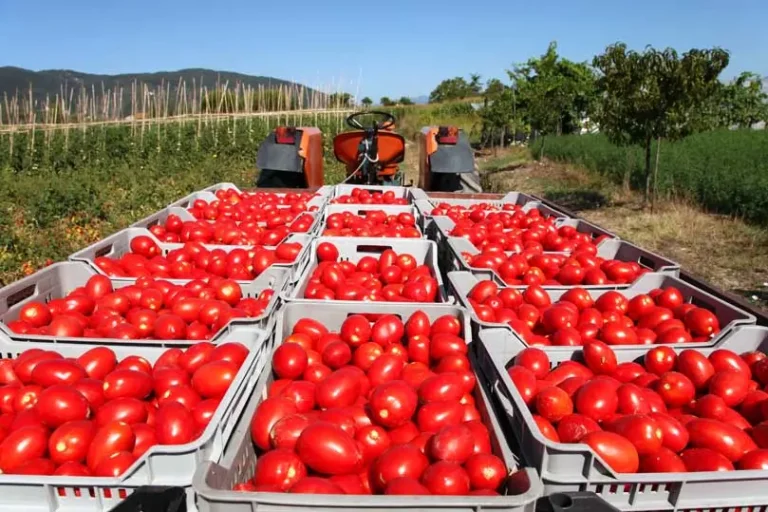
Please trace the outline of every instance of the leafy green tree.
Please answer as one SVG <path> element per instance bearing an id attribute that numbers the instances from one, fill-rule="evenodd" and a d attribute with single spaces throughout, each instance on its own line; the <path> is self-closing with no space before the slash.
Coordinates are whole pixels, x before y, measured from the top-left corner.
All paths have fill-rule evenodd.
<path id="1" fill-rule="evenodd" d="M 668 48 L 662 51 L 648 47 L 641 53 L 629 50 L 624 43 L 617 43 L 608 47 L 604 53 L 595 57 L 592 64 L 601 72 L 598 82 L 601 104 L 597 119 L 601 129 L 613 143 L 620 145 L 641 145 L 645 151 L 645 198 L 647 203 L 650 198 L 652 208 L 655 196 L 651 189 L 656 177 L 651 164 L 651 147 L 653 140 L 657 140 L 657 170 L 661 139 L 677 140 L 686 136 L 695 129 L 695 111 L 716 93 L 720 84 L 718 77 L 729 61 L 729 53 L 718 48 L 702 50 L 693 49 L 680 56 L 674 49 Z"/>
<path id="2" fill-rule="evenodd" d="M 587 63 L 578 63 L 562 58 L 558 55 L 556 42 L 552 42 L 543 56 L 529 59 L 526 63 L 514 67 L 508 74 L 516 91 L 520 104 L 525 106 L 523 110 L 527 121 L 533 130 L 544 136 L 551 134 L 573 133 L 579 129 L 583 120 L 591 110 L 596 98 L 596 78 L 594 72 Z"/>
<path id="3" fill-rule="evenodd" d="M 747 128 L 759 122 L 768 120 L 768 95 L 764 91 L 761 77 L 755 73 L 744 72 L 731 82 L 720 86 L 714 96 L 717 106 L 716 112 L 720 126 L 730 127 L 734 125 L 738 127 Z"/>
<path id="4" fill-rule="evenodd" d="M 385 96 L 380 99 L 380 104 L 383 106 L 389 107 L 390 106 L 394 106 L 396 103 L 388 97 Z"/>
<path id="5" fill-rule="evenodd" d="M 477 95 L 481 94 L 482 91 L 481 76 L 482 75 L 473 73 L 470 76 L 469 88 L 472 94 Z"/>
<path id="6" fill-rule="evenodd" d="M 413 105 L 413 101 L 408 97 L 403 96 L 403 97 L 400 98 L 397 103 L 401 105 Z"/>
<path id="7" fill-rule="evenodd" d="M 366 107 L 370 107 L 371 106 L 373 102 L 371 98 L 366 96 L 361 101 L 362 105 Z"/>
<path id="8" fill-rule="evenodd" d="M 482 142 L 485 146 L 489 144 L 495 147 L 495 141 L 498 140 L 503 148 L 505 138 L 509 132 L 514 133 L 520 124 L 516 102 L 515 92 L 513 89 L 504 87 L 502 83 L 502 89 L 499 93 L 494 92 L 490 93 L 486 89 L 484 104 L 480 109 L 478 113 L 482 123 Z"/>
<path id="9" fill-rule="evenodd" d="M 484 94 L 484 98 L 492 99 L 498 97 L 505 91 L 506 87 L 501 80 L 495 78 L 488 80 Z"/>
<path id="10" fill-rule="evenodd" d="M 471 84 L 466 81 L 463 77 L 455 77 L 453 78 L 444 80 L 430 93 L 429 100 L 430 103 L 436 103 L 467 98 L 473 94 Z"/>

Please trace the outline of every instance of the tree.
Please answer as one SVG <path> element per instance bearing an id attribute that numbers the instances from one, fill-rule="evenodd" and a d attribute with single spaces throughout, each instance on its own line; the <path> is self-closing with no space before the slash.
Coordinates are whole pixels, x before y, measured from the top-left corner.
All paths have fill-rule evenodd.
<path id="1" fill-rule="evenodd" d="M 473 94 L 471 86 L 463 77 L 456 77 L 444 80 L 430 93 L 429 100 L 430 103 L 435 103 L 463 99 Z"/>
<path id="2" fill-rule="evenodd" d="M 495 78 L 488 80 L 483 97 L 491 99 L 495 98 L 499 96 L 505 91 L 506 87 L 501 80 Z"/>
<path id="3" fill-rule="evenodd" d="M 651 192 L 656 172 L 651 170 L 651 143 L 657 141 L 657 169 L 660 144 L 662 139 L 677 140 L 686 136 L 694 130 L 696 118 L 695 112 L 717 92 L 719 85 L 718 77 L 729 61 L 729 53 L 718 48 L 703 50 L 693 49 L 679 57 L 676 51 L 670 48 L 660 51 L 648 46 L 642 53 L 627 50 L 626 44 L 617 43 L 608 47 L 604 53 L 595 57 L 592 64 L 601 72 L 598 82 L 601 107 L 598 116 L 599 127 L 615 144 L 641 145 L 645 150 L 645 199 L 653 204 L 656 194 Z"/>
<path id="4" fill-rule="evenodd" d="M 352 97 L 351 93 L 333 93 L 328 96 L 328 105 L 333 108 L 337 108 L 348 107 L 351 105 Z"/>
<path id="5" fill-rule="evenodd" d="M 371 106 L 373 102 L 371 98 L 366 96 L 361 101 L 362 105 L 366 107 L 366 108 Z"/>
<path id="6" fill-rule="evenodd" d="M 721 86 L 715 96 L 718 100 L 720 110 L 718 111 L 723 126 L 750 127 L 760 121 L 768 121 L 768 95 L 763 91 L 761 77 L 755 73 L 744 72 L 732 82 Z"/>
<path id="7" fill-rule="evenodd" d="M 401 105 L 413 105 L 413 101 L 408 97 L 403 96 L 403 97 L 400 98 L 397 103 Z"/>
<path id="8" fill-rule="evenodd" d="M 481 79 L 481 75 L 472 73 L 470 76 L 469 88 L 472 94 L 477 95 L 481 94 L 482 90 L 482 86 L 480 81 Z"/>
<path id="9" fill-rule="evenodd" d="M 541 135 L 571 133 L 577 131 L 592 108 L 596 98 L 595 75 L 587 63 L 576 63 L 558 56 L 556 42 L 552 42 L 544 55 L 538 58 L 531 58 L 526 63 L 514 67 L 508 74 L 516 91 L 520 104 L 525 106 L 523 112 L 532 129 Z"/>
<path id="10" fill-rule="evenodd" d="M 483 107 L 480 108 L 478 114 L 482 121 L 482 140 L 483 144 L 490 144 L 496 146 L 494 141 L 500 140 L 502 148 L 507 134 L 511 131 L 514 133 L 519 125 L 518 111 L 516 107 L 516 99 L 514 90 L 504 87 L 502 83 L 502 88 L 501 92 L 495 93 L 491 93 L 486 89 Z"/>
<path id="11" fill-rule="evenodd" d="M 380 99 L 380 104 L 383 106 L 394 106 L 395 104 L 395 102 L 388 97 L 385 96 Z"/>

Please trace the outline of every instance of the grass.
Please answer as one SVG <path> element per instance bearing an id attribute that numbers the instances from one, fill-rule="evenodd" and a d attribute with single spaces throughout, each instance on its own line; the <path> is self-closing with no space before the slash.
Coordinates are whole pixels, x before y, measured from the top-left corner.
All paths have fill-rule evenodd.
<path id="1" fill-rule="evenodd" d="M 496 158 L 488 158 L 480 163 L 485 189 L 494 192 L 522 191 L 543 196 L 578 212 L 585 218 L 644 248 L 657 252 L 680 263 L 683 268 L 721 288 L 743 296 L 755 304 L 765 308 L 768 303 L 768 230 L 728 216 L 704 212 L 700 207 L 679 199 L 662 201 L 653 214 L 642 207 L 642 198 L 634 192 L 627 192 L 604 177 L 582 167 L 545 160 L 541 162 L 530 160 L 523 150 L 515 150 Z"/>

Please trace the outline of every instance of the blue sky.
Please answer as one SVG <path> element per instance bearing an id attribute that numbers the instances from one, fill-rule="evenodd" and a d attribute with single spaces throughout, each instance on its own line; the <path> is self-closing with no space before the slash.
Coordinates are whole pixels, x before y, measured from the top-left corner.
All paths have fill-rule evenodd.
<path id="1" fill-rule="evenodd" d="M 326 1 L 166 0 L 121 2 L 112 0 L 0 0 L 0 65 L 12 65 L 34 69 L 66 68 L 95 73 L 141 72 L 203 67 L 290 79 L 327 89 L 340 87 L 354 94 L 373 97 L 427 94 L 443 78 L 478 72 L 485 78 L 505 76 L 504 69 L 544 51 L 550 40 L 557 40 L 561 54 L 575 60 L 587 60 L 613 42 L 621 40 L 637 50 L 649 44 L 659 47 L 672 46 L 681 51 L 694 47 L 720 46 L 733 52 L 726 78 L 748 69 L 768 76 L 768 0 L 650 0 L 530 1 L 490 0 L 479 2 L 396 0 L 382 1 L 348 0 Z"/>

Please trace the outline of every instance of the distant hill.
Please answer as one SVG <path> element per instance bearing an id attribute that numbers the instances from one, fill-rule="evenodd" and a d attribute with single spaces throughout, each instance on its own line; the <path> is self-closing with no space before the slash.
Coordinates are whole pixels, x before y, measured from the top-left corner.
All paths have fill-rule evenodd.
<path id="1" fill-rule="evenodd" d="M 6 93 L 9 97 L 18 94 L 23 97 L 28 97 L 31 85 L 34 100 L 44 100 L 47 94 L 52 98 L 61 92 L 63 87 L 77 91 L 84 87 L 90 94 L 92 87 L 98 96 L 102 89 L 115 91 L 122 86 L 129 96 L 132 83 L 136 82 L 145 84 L 151 89 L 170 84 L 172 95 L 181 80 L 189 90 L 193 85 L 193 81 L 198 89 L 203 84 L 210 90 L 214 89 L 217 83 L 222 85 L 228 82 L 230 88 L 234 88 L 237 83 L 256 88 L 301 88 L 301 84 L 266 76 L 256 76 L 232 72 L 207 69 L 187 69 L 149 73 L 136 73 L 112 75 L 92 74 L 69 70 L 47 70 L 35 71 L 16 67 L 6 66 L 0 68 L 0 98 Z M 304 87 L 306 99 L 319 91 Z"/>

